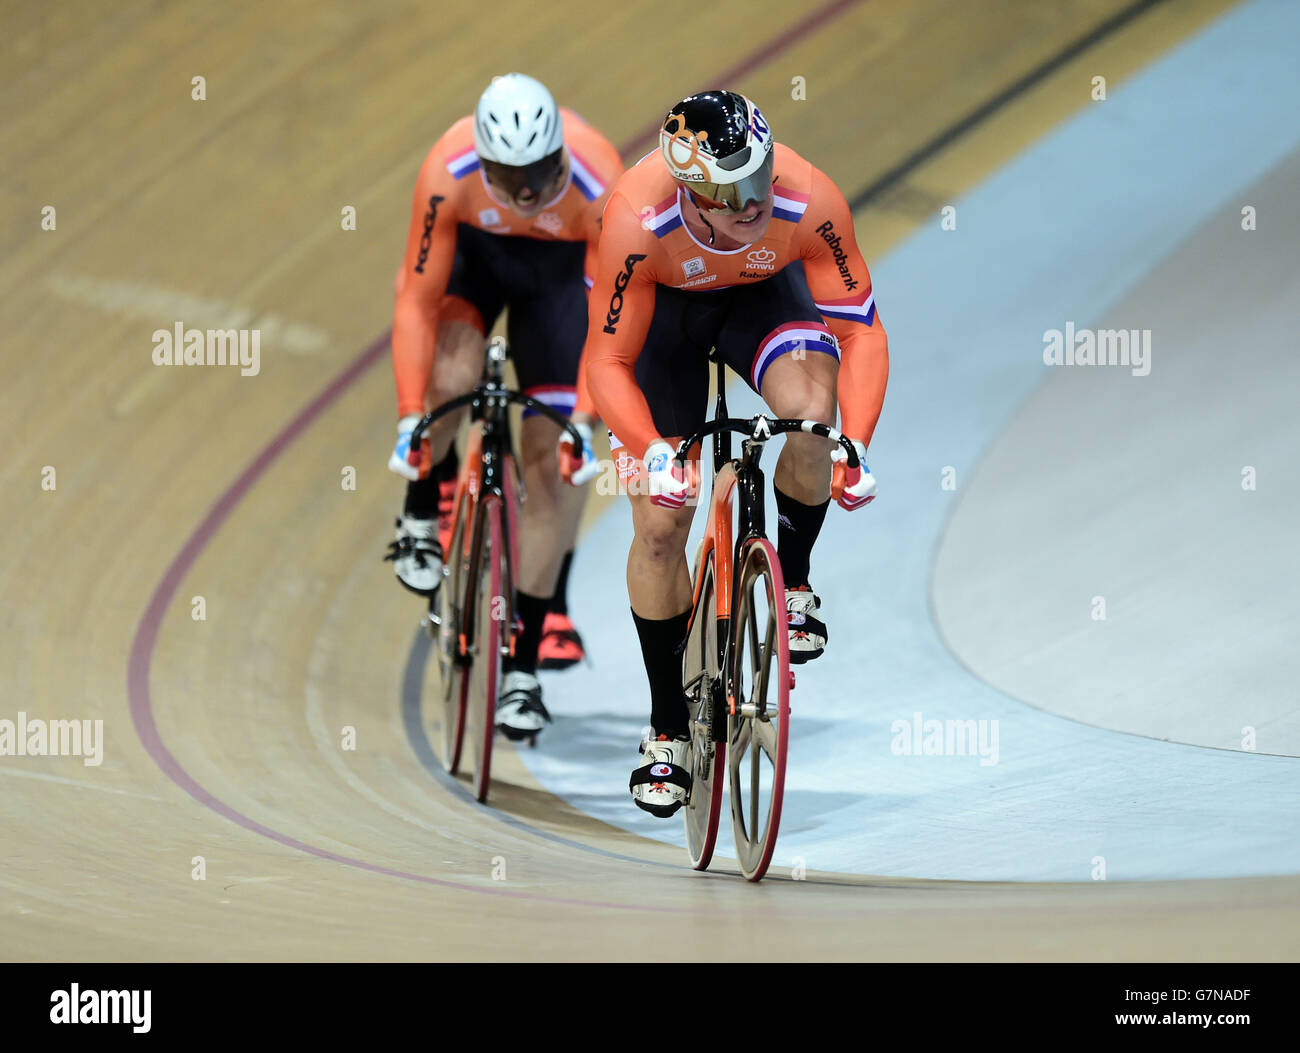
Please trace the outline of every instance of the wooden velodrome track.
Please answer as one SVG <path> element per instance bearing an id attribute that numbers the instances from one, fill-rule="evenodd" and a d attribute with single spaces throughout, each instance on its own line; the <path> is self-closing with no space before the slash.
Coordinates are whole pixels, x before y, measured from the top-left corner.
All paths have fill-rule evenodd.
<path id="1" fill-rule="evenodd" d="M 1013 886 L 812 874 L 799 884 L 776 872 L 761 885 L 681 867 L 682 852 L 605 826 L 550 798 L 501 744 L 491 809 L 475 806 L 413 757 L 397 702 L 417 609 L 379 561 L 401 489 L 385 469 L 394 409 L 385 337 L 414 173 L 429 145 L 499 71 L 530 71 L 636 158 L 666 105 L 691 89 L 725 82 L 759 99 L 778 134 L 858 197 L 858 235 L 870 260 L 956 194 L 1086 101 L 1086 76 L 1099 67 L 1118 81 L 1226 7 L 1218 0 L 1132 6 L 1127 0 L 842 2 L 825 5 L 577 2 L 551 6 L 505 0 L 488 16 L 448 16 L 434 3 L 7 4 L 4 11 L 1 151 L 4 453 L 0 454 L 3 718 L 103 719 L 104 761 L 94 768 L 74 758 L 0 757 L 0 959 L 623 958 L 653 924 L 681 956 L 831 958 L 1249 958 L 1277 956 L 1270 920 L 1296 900 L 1296 879 Z M 176 323 L 261 327 L 261 373 L 154 367 L 150 333 Z M 356 728 L 356 750 L 339 748 L 344 727 Z M 796 76 L 807 77 L 807 100 L 791 99 Z M 56 230 L 40 226 L 45 205 L 56 208 Z M 356 230 L 341 229 L 344 207 L 356 208 Z"/>

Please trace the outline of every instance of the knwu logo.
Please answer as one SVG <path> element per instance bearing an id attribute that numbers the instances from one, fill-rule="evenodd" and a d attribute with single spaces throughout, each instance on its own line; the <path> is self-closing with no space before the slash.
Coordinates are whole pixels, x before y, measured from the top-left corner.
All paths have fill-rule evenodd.
<path id="1" fill-rule="evenodd" d="M 645 254 L 630 254 L 626 257 L 624 269 L 615 279 L 615 288 L 610 300 L 606 321 L 603 332 L 615 336 L 623 305 L 624 292 L 631 279 L 636 264 L 645 259 Z"/>
<path id="2" fill-rule="evenodd" d="M 776 258 L 775 251 L 766 248 L 749 251 L 746 257 L 752 267 L 758 270 L 775 270 L 774 262 Z"/>
<path id="3" fill-rule="evenodd" d="M 537 217 L 536 224 L 544 231 L 553 235 L 557 235 L 561 230 L 563 226 L 563 222 L 557 214 L 550 212 L 543 212 Z"/>

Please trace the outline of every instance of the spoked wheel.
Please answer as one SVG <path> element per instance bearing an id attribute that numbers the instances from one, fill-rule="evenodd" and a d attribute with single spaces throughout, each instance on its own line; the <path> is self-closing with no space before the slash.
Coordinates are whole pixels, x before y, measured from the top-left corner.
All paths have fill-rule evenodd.
<path id="1" fill-rule="evenodd" d="M 718 628 L 713 571 L 714 561 L 711 552 L 700 572 L 703 579 L 683 659 L 683 686 L 687 696 L 690 720 L 692 788 L 688 802 L 683 809 L 688 853 L 695 869 L 702 870 L 708 867 L 714 850 L 723 795 L 723 770 L 726 752 L 725 742 L 713 740 L 721 735 L 721 707 L 715 705 L 719 671 Z"/>
<path id="2" fill-rule="evenodd" d="M 468 578 L 470 554 L 469 547 L 465 542 L 466 516 L 470 501 L 463 496 L 455 518 L 455 527 L 448 552 L 443 555 L 446 571 L 438 592 L 435 641 L 440 674 L 441 726 L 442 761 L 449 772 L 455 774 L 459 767 L 464 733 L 469 681 L 468 671 L 469 655 L 460 656 L 460 641 L 463 629 L 462 616 L 465 609 L 465 589 Z"/>
<path id="3" fill-rule="evenodd" d="M 469 677 L 470 685 L 466 722 L 466 731 L 474 763 L 474 790 L 477 800 L 485 802 L 489 789 L 492 750 L 495 733 L 495 716 L 501 671 L 505 624 L 510 612 L 510 598 L 504 594 L 504 568 L 507 558 L 503 545 L 502 504 L 499 497 L 488 495 L 482 499 L 478 510 L 482 518 L 477 590 L 473 606 L 474 627 L 474 658 Z"/>
<path id="4" fill-rule="evenodd" d="M 731 812 L 736 851 L 744 876 L 754 882 L 764 877 L 775 848 L 782 807 L 788 736 L 790 672 L 784 583 L 774 547 L 764 538 L 749 542 L 743 553 L 735 603 L 736 614 L 730 660 L 730 691 L 737 713 L 728 716 L 728 763 Z"/>

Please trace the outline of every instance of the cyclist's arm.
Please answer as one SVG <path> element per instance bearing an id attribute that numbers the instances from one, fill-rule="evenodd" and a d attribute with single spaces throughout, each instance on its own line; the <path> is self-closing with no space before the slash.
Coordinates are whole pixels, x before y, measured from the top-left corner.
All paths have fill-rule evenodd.
<path id="1" fill-rule="evenodd" d="M 456 218 L 449 197 L 454 192 L 439 150 L 434 150 L 425 162 L 416 184 L 405 252 L 396 301 L 392 340 L 392 359 L 397 391 L 399 416 L 423 414 L 425 396 L 433 368 L 438 309 L 450 276 L 456 241 Z"/>
<path id="2" fill-rule="evenodd" d="M 625 169 L 617 149 L 595 128 L 573 110 L 561 109 L 565 122 L 565 137 L 574 156 L 603 187 L 601 195 L 588 203 L 583 215 L 586 248 L 583 274 L 589 300 L 597 269 L 602 215 L 615 185 Z M 584 356 L 579 369 L 574 416 L 596 418 L 597 414 L 590 393 Z"/>
<path id="3" fill-rule="evenodd" d="M 598 248 L 601 229 L 601 208 L 593 208 L 589 213 L 586 249 L 584 264 L 584 283 L 588 292 L 588 306 L 590 307 L 592 289 L 598 264 Z M 579 417 L 594 420 L 599 418 L 590 389 L 587 366 L 588 356 L 585 343 L 579 365 L 574 414 Z M 608 199 L 608 192 L 595 205 L 603 206 Z"/>
<path id="4" fill-rule="evenodd" d="M 615 192 L 605 210 L 599 246 L 595 283 L 589 299 L 588 337 L 584 350 L 587 382 L 599 416 L 634 456 L 640 457 L 657 435 L 650 410 L 635 378 L 635 365 L 649 330 L 655 304 L 657 282 L 648 257 L 655 252 L 654 236 L 646 231 L 625 198 Z"/>
<path id="5" fill-rule="evenodd" d="M 596 130 L 582 121 L 582 128 L 573 128 L 570 133 L 583 148 L 583 162 L 588 166 L 604 188 L 600 196 L 588 203 L 584 216 L 587 240 L 584 264 L 584 276 L 589 291 L 594 282 L 598 258 L 598 250 L 603 215 L 616 183 L 625 170 L 617 150 Z"/>
<path id="6" fill-rule="evenodd" d="M 840 345 L 841 355 L 838 383 L 841 429 L 848 437 L 869 445 L 881 411 L 887 383 L 889 363 L 887 337 L 875 307 L 871 277 L 857 245 L 851 212 L 839 188 L 823 173 L 813 167 L 813 185 L 808 208 L 800 229 L 806 276 L 813 299 Z"/>

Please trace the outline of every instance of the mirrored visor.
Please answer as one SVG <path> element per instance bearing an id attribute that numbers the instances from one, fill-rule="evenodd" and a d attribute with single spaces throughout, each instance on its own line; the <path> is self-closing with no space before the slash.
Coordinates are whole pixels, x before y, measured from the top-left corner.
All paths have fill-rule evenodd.
<path id="1" fill-rule="evenodd" d="M 712 212 L 740 212 L 751 203 L 760 205 L 766 202 L 771 192 L 772 179 L 774 168 L 774 152 L 769 152 L 763 163 L 756 171 L 734 183 L 691 182 L 686 185 L 702 209 Z"/>
<path id="2" fill-rule="evenodd" d="M 526 189 L 534 196 L 538 196 L 553 185 L 562 170 L 562 148 L 529 165 L 519 166 L 507 165 L 483 159 L 482 164 L 484 174 L 491 185 L 512 200 Z"/>

